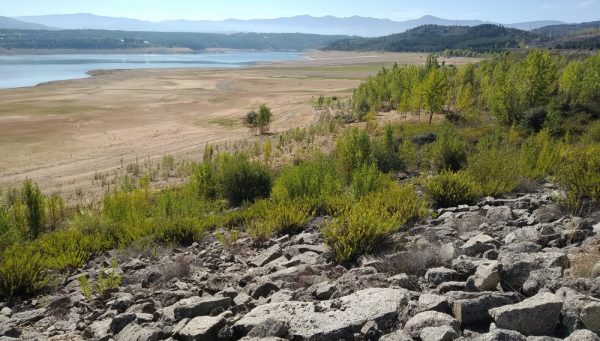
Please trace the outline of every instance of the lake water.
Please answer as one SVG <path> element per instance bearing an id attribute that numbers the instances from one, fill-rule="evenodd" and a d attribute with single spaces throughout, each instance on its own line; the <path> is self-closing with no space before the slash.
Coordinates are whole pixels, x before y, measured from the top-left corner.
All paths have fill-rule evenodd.
<path id="1" fill-rule="evenodd" d="M 62 55 L 34 55 L 0 56 L 0 89 L 32 86 L 49 81 L 84 78 L 89 77 L 86 73 L 92 70 L 115 69 L 171 68 L 232 68 L 250 65 L 260 62 L 300 60 L 304 58 L 301 53 L 242 52 L 237 53 L 185 54 L 135 55 L 89 55 L 84 54 Z"/>

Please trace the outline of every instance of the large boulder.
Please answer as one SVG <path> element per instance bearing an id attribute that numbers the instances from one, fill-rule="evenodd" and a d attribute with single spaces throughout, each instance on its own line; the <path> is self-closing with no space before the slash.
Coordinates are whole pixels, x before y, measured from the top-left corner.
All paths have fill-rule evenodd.
<path id="1" fill-rule="evenodd" d="M 479 291 L 490 291 L 495 290 L 500 282 L 501 278 L 501 272 L 502 268 L 499 262 L 495 261 L 491 261 L 482 264 L 478 266 L 474 276 L 473 277 L 473 281 L 475 288 Z"/>
<path id="2" fill-rule="evenodd" d="M 143 327 L 133 323 L 123 329 L 115 338 L 116 341 L 156 341 L 163 338 L 163 333 L 159 328 L 155 327 Z"/>
<path id="3" fill-rule="evenodd" d="M 176 333 L 177 340 L 190 341 L 207 341 L 216 340 L 220 329 L 225 325 L 225 319 L 220 316 L 213 317 L 209 316 L 199 316 L 194 318 L 185 325 L 186 326 Z"/>
<path id="4" fill-rule="evenodd" d="M 595 333 L 589 330 L 581 329 L 574 332 L 565 339 L 565 341 L 600 341 L 600 337 Z"/>
<path id="5" fill-rule="evenodd" d="M 488 313 L 493 317 L 496 324 L 499 328 L 514 330 L 526 335 L 551 335 L 554 331 L 559 319 L 560 314 L 563 303 L 559 297 L 550 293 L 542 293 L 516 304 L 490 309 Z"/>
<path id="6" fill-rule="evenodd" d="M 466 256 L 475 256 L 483 253 L 491 249 L 495 249 L 499 245 L 498 241 L 488 235 L 484 234 L 480 234 L 471 238 L 464 244 L 460 248 Z"/>
<path id="7" fill-rule="evenodd" d="M 408 304 L 410 295 L 408 291 L 403 289 L 372 288 L 363 290 L 347 296 L 332 300 L 317 302 L 305 302 L 291 301 L 261 305 L 251 311 L 232 326 L 239 335 L 245 335 L 255 327 L 262 324 L 269 320 L 275 320 L 285 323 L 288 327 L 288 337 L 294 339 L 337 339 L 352 338 L 355 332 L 359 332 L 366 322 L 375 321 L 382 331 L 391 328 L 397 320 L 399 308 Z"/>
<path id="8" fill-rule="evenodd" d="M 163 309 L 163 313 L 167 319 L 172 320 L 179 321 L 185 318 L 193 318 L 199 316 L 211 314 L 212 311 L 219 308 L 226 309 L 232 305 L 232 300 L 230 297 L 214 296 L 197 297 L 197 296 L 181 300 L 173 305 L 170 306 Z"/>
<path id="9" fill-rule="evenodd" d="M 493 320 L 489 313 L 490 309 L 512 304 L 516 302 L 517 296 L 510 293 L 505 293 L 483 292 L 485 293 L 480 293 L 476 296 L 457 300 L 453 302 L 453 312 L 456 319 L 464 326 L 472 325 L 476 324 L 489 323 Z"/>
<path id="10" fill-rule="evenodd" d="M 425 279 L 429 286 L 435 287 L 442 283 L 452 281 L 459 275 L 455 270 L 442 267 L 437 268 L 432 268 L 428 270 L 425 275 Z"/>
<path id="11" fill-rule="evenodd" d="M 566 255 L 561 252 L 516 253 L 507 252 L 501 252 L 498 259 L 502 267 L 501 275 L 502 279 L 501 283 L 504 288 L 508 290 L 520 290 L 529 277 L 532 271 L 542 269 L 557 267 L 564 269 L 568 267 L 569 261 Z"/>
<path id="12" fill-rule="evenodd" d="M 518 332 L 510 330 L 500 329 L 495 329 L 487 333 L 482 335 L 475 338 L 476 341 L 526 341 L 526 337 Z"/>
<path id="13" fill-rule="evenodd" d="M 578 329 L 588 329 L 596 333 L 600 333 L 600 300 L 594 298 L 586 295 L 581 294 L 572 289 L 566 288 L 561 288 L 555 293 L 563 300 L 562 315 L 562 324 L 566 329 L 567 331 L 572 332 Z"/>
<path id="14" fill-rule="evenodd" d="M 458 332 L 460 327 L 459 322 L 451 316 L 447 314 L 434 311 L 427 311 L 418 314 L 408 320 L 404 327 L 404 331 L 409 335 L 414 338 L 419 338 L 424 329 L 432 327 L 438 327 L 449 326 L 454 330 Z"/>

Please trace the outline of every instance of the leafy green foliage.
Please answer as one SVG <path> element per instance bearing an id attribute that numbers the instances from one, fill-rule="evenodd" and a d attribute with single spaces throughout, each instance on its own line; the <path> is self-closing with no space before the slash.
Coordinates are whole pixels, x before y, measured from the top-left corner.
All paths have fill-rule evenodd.
<path id="1" fill-rule="evenodd" d="M 251 237 L 258 241 L 262 241 L 266 240 L 274 234 L 294 234 L 300 232 L 308 223 L 313 215 L 310 206 L 304 201 L 298 200 L 287 202 L 281 202 L 277 203 L 264 200 L 258 202 L 250 208 L 258 218 L 250 221 L 246 226 L 246 230 Z"/>
<path id="2" fill-rule="evenodd" d="M 401 186 L 394 184 L 388 188 L 365 197 L 347 209 L 323 228 L 323 235 L 326 242 L 334 251 L 338 261 L 343 262 L 349 261 L 362 254 L 372 252 L 392 233 L 398 231 L 410 222 L 415 221 L 423 217 L 426 211 L 423 201 L 416 194 L 414 188 L 407 186 Z"/>
<path id="3" fill-rule="evenodd" d="M 467 161 L 467 146 L 459 136 L 454 128 L 449 125 L 444 125 L 439 131 L 436 142 L 433 145 L 431 159 L 434 170 L 450 170 L 456 172 L 465 166 Z"/>
<path id="4" fill-rule="evenodd" d="M 557 176 L 558 181 L 567 191 L 565 203 L 568 208 L 576 214 L 585 214 L 600 206 L 600 146 L 594 145 L 580 150 L 573 150 L 568 153 L 563 161 Z"/>
<path id="5" fill-rule="evenodd" d="M 96 298 L 101 302 L 105 301 L 111 291 L 118 288 L 121 282 L 123 274 L 118 271 L 118 265 L 117 261 L 113 259 L 111 263 L 111 269 L 106 269 L 102 266 L 99 271 L 96 283 L 94 283 L 84 274 L 79 277 L 79 282 L 83 295 L 89 300 Z"/>
<path id="6" fill-rule="evenodd" d="M 335 150 L 338 171 L 344 180 L 351 181 L 352 172 L 356 169 L 366 164 L 370 164 L 374 161 L 373 156 L 371 142 L 367 133 L 356 128 L 352 128 L 345 131 L 336 141 L 336 152 Z"/>
<path id="7" fill-rule="evenodd" d="M 390 185 L 391 181 L 388 177 L 381 173 L 375 165 L 362 165 L 361 167 L 355 170 L 352 174 L 352 179 L 350 185 L 350 189 L 352 194 L 355 199 L 359 199 L 373 192 L 379 191 Z"/>
<path id="8" fill-rule="evenodd" d="M 219 184 L 223 197 L 233 206 L 238 206 L 245 202 L 250 202 L 256 199 L 267 197 L 270 194 L 272 185 L 272 176 L 269 169 L 263 165 L 257 162 L 251 162 L 244 156 L 240 154 L 224 155 L 219 161 L 220 179 Z"/>
<path id="9" fill-rule="evenodd" d="M 322 156 L 316 156 L 314 159 L 300 163 L 300 164 L 283 170 L 275 181 L 273 186 L 272 193 L 273 198 L 278 201 L 289 201 L 300 198 L 319 197 L 323 195 L 341 193 L 342 184 L 336 172 L 334 161 L 330 158 Z"/>
<path id="10" fill-rule="evenodd" d="M 171 244 L 189 246 L 195 241 L 201 240 L 206 231 L 206 228 L 202 221 L 196 218 L 188 217 L 173 217 L 175 218 L 164 219 L 166 218 L 158 219 L 153 222 L 155 231 L 154 232 L 155 239 L 157 242 Z"/>
<path id="11" fill-rule="evenodd" d="M 21 196 L 26 208 L 26 216 L 29 235 L 31 239 L 37 238 L 43 231 L 45 227 L 45 199 L 38 186 L 30 180 L 26 180 L 23 184 L 21 191 Z"/>
<path id="12" fill-rule="evenodd" d="M 267 106 L 263 104 L 259 108 L 258 112 L 254 111 L 248 112 L 245 118 L 245 123 L 250 129 L 254 131 L 258 131 L 260 135 L 263 135 L 269 131 L 269 126 L 271 122 L 272 118 L 272 114 L 271 109 Z"/>
<path id="13" fill-rule="evenodd" d="M 29 296 L 35 293 L 47 284 L 47 274 L 45 266 L 44 257 L 38 249 L 32 246 L 16 244 L 3 252 L 0 256 L 0 296 L 7 298 Z"/>
<path id="14" fill-rule="evenodd" d="M 470 177 L 466 172 L 461 172 L 453 173 L 449 171 L 445 171 L 426 180 L 425 185 L 425 194 L 427 198 L 435 207 L 439 208 L 454 207 L 463 204 L 473 204 L 477 198 L 479 193 L 478 186 Z"/>
<path id="15" fill-rule="evenodd" d="M 518 155 L 518 151 L 504 140 L 499 139 L 495 136 L 491 136 L 483 139 L 477 146 L 477 151 L 469 157 L 467 171 L 471 178 L 479 185 L 482 195 L 487 196 L 496 196 L 513 191 L 520 184 L 520 171 Z"/>

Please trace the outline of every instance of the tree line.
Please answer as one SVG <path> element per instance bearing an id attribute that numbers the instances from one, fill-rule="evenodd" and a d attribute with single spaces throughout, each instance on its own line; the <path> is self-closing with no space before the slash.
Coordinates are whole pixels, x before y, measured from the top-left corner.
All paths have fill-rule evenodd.
<path id="1" fill-rule="evenodd" d="M 369 112 L 397 110 L 401 113 L 415 112 L 419 114 L 423 111 L 428 112 L 430 121 L 435 113 L 445 113 L 463 119 L 476 118 L 481 112 L 490 112 L 504 125 L 522 125 L 537 131 L 545 127 L 557 132 L 569 117 L 578 113 L 588 114 L 597 117 L 600 113 L 600 53 L 591 56 L 581 55 L 569 58 L 546 51 L 533 50 L 524 55 L 503 53 L 477 64 L 468 64 L 463 67 L 457 67 L 440 64 L 435 56 L 429 56 L 426 64 L 422 66 L 403 66 L 395 65 L 391 68 L 384 68 L 375 76 L 371 77 L 356 89 L 353 96 L 353 108 L 358 119 L 364 120 Z"/>

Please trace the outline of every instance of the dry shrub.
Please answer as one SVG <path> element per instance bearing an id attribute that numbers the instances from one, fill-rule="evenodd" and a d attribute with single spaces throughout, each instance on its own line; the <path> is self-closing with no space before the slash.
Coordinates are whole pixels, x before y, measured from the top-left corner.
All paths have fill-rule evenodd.
<path id="1" fill-rule="evenodd" d="M 427 244 L 429 245 L 410 248 L 384 260 L 384 268 L 390 273 L 403 273 L 410 275 L 423 276 L 428 269 L 443 266 L 450 266 L 451 260 L 448 256 L 444 254 L 443 250 L 440 244 Z"/>
<path id="2" fill-rule="evenodd" d="M 191 260 L 186 256 L 180 256 L 173 262 L 160 265 L 159 271 L 162 275 L 161 280 L 167 282 L 175 278 L 179 279 L 188 277 L 191 273 Z"/>

